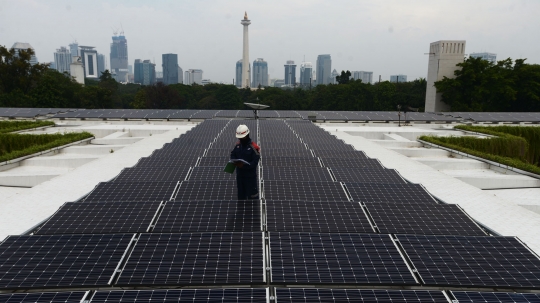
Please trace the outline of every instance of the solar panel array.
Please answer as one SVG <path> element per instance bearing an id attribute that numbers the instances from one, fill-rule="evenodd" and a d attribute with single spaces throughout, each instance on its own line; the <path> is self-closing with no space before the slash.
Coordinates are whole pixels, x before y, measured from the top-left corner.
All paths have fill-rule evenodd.
<path id="1" fill-rule="evenodd" d="M 247 111 L 216 111 L 210 118 L 123 171 L 111 181 L 101 183 L 80 201 L 66 203 L 29 236 L 11 236 L 0 244 L 0 290 L 21 291 L 32 289 L 34 293 L 0 294 L 0 302 L 83 301 L 98 302 L 246 302 L 448 302 L 512 297 L 534 302 L 534 295 L 494 292 L 501 288 L 540 290 L 540 260 L 516 238 L 490 236 L 457 205 L 448 205 L 434 199 L 422 185 L 407 183 L 397 171 L 390 169 L 308 121 L 300 120 L 239 120 Z M 253 139 L 261 146 L 261 158 L 257 175 L 261 200 L 236 201 L 236 177 L 222 171 L 236 142 L 234 131 L 239 124 L 248 124 Z M 204 119 L 204 111 L 179 110 L 169 115 L 169 119 L 188 116 Z M 337 112 L 318 112 L 329 120 L 346 114 Z M 480 292 L 456 292 L 456 287 L 473 287 Z M 444 291 L 402 290 L 434 286 Z M 290 111 L 286 115 L 300 117 L 306 113 Z M 283 117 L 279 110 L 267 116 Z M 54 292 L 56 288 L 76 291 Z M 121 290 L 126 287 L 145 290 Z M 105 292 L 101 287 L 113 287 Z M 166 289 L 188 287 L 196 289 Z"/>

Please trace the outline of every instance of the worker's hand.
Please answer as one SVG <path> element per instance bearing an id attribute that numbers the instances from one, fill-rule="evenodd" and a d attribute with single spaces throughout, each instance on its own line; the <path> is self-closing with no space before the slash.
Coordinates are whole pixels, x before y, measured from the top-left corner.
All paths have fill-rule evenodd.
<path id="1" fill-rule="evenodd" d="M 241 168 L 243 167 L 244 163 L 242 162 L 237 162 L 235 163 L 236 167 Z"/>

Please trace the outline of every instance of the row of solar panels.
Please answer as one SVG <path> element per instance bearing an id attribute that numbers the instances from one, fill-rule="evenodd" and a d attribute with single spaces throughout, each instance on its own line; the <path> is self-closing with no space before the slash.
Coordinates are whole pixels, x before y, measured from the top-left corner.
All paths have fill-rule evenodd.
<path id="1" fill-rule="evenodd" d="M 396 303 L 415 302 L 419 303 L 438 302 L 458 303 L 477 302 L 504 302 L 531 303 L 540 301 L 540 294 L 532 293 L 497 292 L 457 291 L 415 290 L 389 290 L 309 288 L 275 288 L 275 294 L 270 294 L 269 288 L 228 288 L 226 289 L 190 289 L 168 290 L 140 290 L 108 291 L 102 290 L 95 292 L 65 292 L 0 294 L 0 302 L 5 303 L 25 302 L 42 303 L 48 302 L 53 303 L 78 302 L 96 303 L 115 302 L 210 302 L 214 303 L 227 302 L 235 303 L 250 302 L 265 303 L 269 302 L 271 297 L 275 302 L 296 303 L 336 302 L 340 303 L 361 302 L 374 303 L 387 302 Z"/>
<path id="2" fill-rule="evenodd" d="M 429 121 L 452 122 L 466 120 L 480 122 L 530 122 L 535 123 L 540 122 L 540 113 L 532 112 L 450 112 L 432 113 L 412 112 L 405 114 L 392 111 L 387 112 L 383 111 L 304 111 L 282 110 L 260 110 L 258 115 L 262 118 L 293 118 L 310 119 L 314 117 L 318 120 L 357 121 L 395 121 L 399 120 L 416 121 Z M 168 119 L 201 119 L 224 118 L 252 118 L 255 114 L 250 110 L 166 110 L 104 109 L 95 109 L 91 110 L 83 109 L 57 108 L 0 108 L 0 117 L 11 118 L 30 118 L 43 117 L 85 119 L 155 119 L 159 120 Z"/>

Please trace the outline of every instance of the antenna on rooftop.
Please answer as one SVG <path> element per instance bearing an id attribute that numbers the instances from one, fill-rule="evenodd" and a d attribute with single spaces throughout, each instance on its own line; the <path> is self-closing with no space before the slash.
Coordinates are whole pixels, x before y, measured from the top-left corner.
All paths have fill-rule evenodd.
<path id="1" fill-rule="evenodd" d="M 113 31 L 114 36 L 117 36 L 118 32 L 118 30 L 112 27 L 110 27 L 114 30 Z"/>
<path id="2" fill-rule="evenodd" d="M 120 35 L 123 36 L 124 34 L 123 26 L 121 22 L 121 30 Z"/>

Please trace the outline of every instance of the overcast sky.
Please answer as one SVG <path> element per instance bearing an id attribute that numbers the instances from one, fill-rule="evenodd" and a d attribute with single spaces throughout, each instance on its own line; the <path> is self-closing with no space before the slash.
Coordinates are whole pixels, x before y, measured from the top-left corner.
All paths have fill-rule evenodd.
<path id="1" fill-rule="evenodd" d="M 94 46 L 109 59 L 110 46 L 113 29 L 123 28 L 128 42 L 129 64 L 133 65 L 135 59 L 155 60 L 157 71 L 161 71 L 161 54 L 166 53 L 177 53 L 182 69 L 202 69 L 205 77 L 215 82 L 232 83 L 235 73 L 235 64 L 242 56 L 242 26 L 240 22 L 246 10 L 251 21 L 249 28 L 250 40 L 250 61 L 263 57 L 268 62 L 270 77 L 283 79 L 285 60 L 293 60 L 299 65 L 304 60 L 315 64 L 318 54 L 332 54 L 332 69 L 374 71 L 374 81 L 381 75 L 383 80 L 388 80 L 391 74 L 407 74 L 408 81 L 427 76 L 427 67 L 429 43 L 439 40 L 466 40 L 466 53 L 489 51 L 497 54 L 497 58 L 527 58 L 529 63 L 540 64 L 540 41 L 538 33 L 540 29 L 540 1 L 536 0 L 424 0 L 420 1 L 386 0 L 331 0 L 220 0 L 144 1 L 138 0 L 120 1 L 0 0 L 0 45 L 10 47 L 16 42 L 28 42 L 33 46 L 40 62 L 52 62 L 54 50 L 77 40 L 80 45 Z"/>

